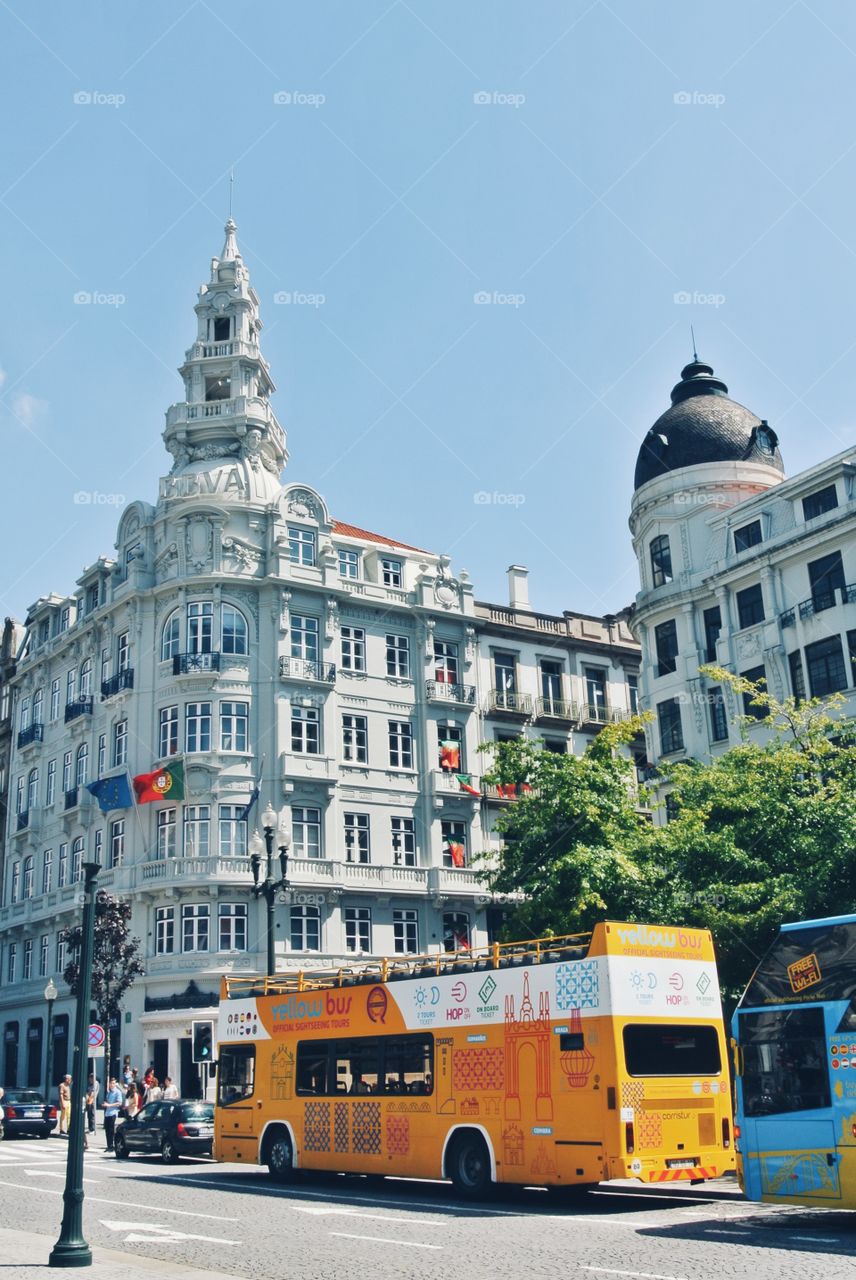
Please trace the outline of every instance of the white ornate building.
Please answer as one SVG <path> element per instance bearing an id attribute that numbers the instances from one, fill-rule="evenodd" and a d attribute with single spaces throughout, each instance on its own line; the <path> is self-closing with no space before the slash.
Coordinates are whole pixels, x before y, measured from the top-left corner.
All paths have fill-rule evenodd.
<path id="1" fill-rule="evenodd" d="M 66 1067 L 74 1011 L 63 982 L 62 930 L 78 918 L 79 868 L 87 857 L 102 862 L 99 885 L 130 900 L 147 974 L 129 992 L 113 1049 L 176 1079 L 184 1093 L 197 1088 L 190 1055 L 190 1018 L 216 1003 L 221 972 L 262 969 L 266 947 L 264 902 L 253 898 L 247 845 L 268 803 L 281 812 L 290 832 L 289 887 L 275 908 L 277 967 L 338 965 L 364 957 L 487 942 L 492 902 L 470 860 L 491 843 L 489 814 L 498 804 L 463 789 L 458 773 L 478 792 L 481 739 L 528 728 L 571 750 L 634 698 L 626 678 L 638 669 L 638 651 L 623 621 L 536 615 L 521 596 L 525 571 L 513 570 L 510 607 L 476 606 L 466 572 L 453 573 L 449 559 L 334 520 L 317 491 L 279 480 L 287 459 L 285 434 L 271 407 L 272 379 L 259 347 L 260 310 L 229 221 L 224 247 L 196 304 L 198 334 L 181 367 L 185 398 L 168 410 L 164 440 L 174 462 L 155 503 L 133 502 L 119 520 L 115 559 L 97 559 L 67 597 L 45 595 L 31 608 L 18 661 L 6 664 L 12 735 L 0 916 L 2 1082 L 38 1084 L 46 1076 L 44 983 L 58 982 L 50 1079 L 55 1082 Z M 185 768 L 185 797 L 102 814 L 85 785 L 98 778 L 149 772 L 180 756 Z M 243 814 L 258 777 L 261 794 L 247 821 Z"/>
<path id="2" fill-rule="evenodd" d="M 699 674 L 699 666 L 711 662 L 756 681 L 763 678 L 774 695 L 818 696 L 840 690 L 848 696 L 847 714 L 856 712 L 856 452 L 853 448 L 786 480 L 776 433 L 752 412 L 728 398 L 726 385 L 698 359 L 683 370 L 670 407 L 647 433 L 638 458 L 630 522 L 642 585 L 630 623 L 642 648 L 641 705 L 656 717 L 647 734 L 649 759 L 709 758 L 739 741 L 738 715 L 765 714 Z M 749 732 L 763 736 L 767 731 L 760 725 Z"/>

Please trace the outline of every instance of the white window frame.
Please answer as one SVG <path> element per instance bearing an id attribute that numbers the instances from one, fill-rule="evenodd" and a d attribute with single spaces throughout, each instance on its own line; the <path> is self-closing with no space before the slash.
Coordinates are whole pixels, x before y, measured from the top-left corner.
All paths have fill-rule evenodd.
<path id="1" fill-rule="evenodd" d="M 210 905 L 206 903 L 182 903 L 181 908 L 181 951 L 186 954 L 197 953 L 207 953 L 210 949 Z"/>
<path id="2" fill-rule="evenodd" d="M 371 862 L 371 826 L 369 814 L 348 811 L 343 813 L 343 823 L 344 841 L 346 852 L 346 860 L 365 865 Z M 353 838 L 349 847 L 346 836 L 349 832 L 353 833 Z"/>
<path id="3" fill-rule="evenodd" d="M 175 858 L 177 850 L 177 810 L 174 806 L 157 810 L 156 821 L 156 856 L 158 860 L 165 860 L 171 858 Z"/>
<path id="4" fill-rule="evenodd" d="M 183 853 L 185 857 L 198 857 L 207 858 L 210 854 L 210 805 L 206 804 L 196 805 L 189 805 L 185 804 L 183 808 Z"/>
<path id="5" fill-rule="evenodd" d="M 209 752 L 212 748 L 212 703 L 208 701 L 195 701 L 186 703 L 185 712 L 185 750 L 188 754 Z"/>
<path id="6" fill-rule="evenodd" d="M 414 909 L 393 909 L 394 954 L 419 954 L 419 929 L 418 912 Z"/>
<path id="7" fill-rule="evenodd" d="M 288 526 L 289 559 L 291 563 L 306 567 L 314 567 L 317 560 L 317 534 L 315 530 L 294 526 Z"/>
<path id="8" fill-rule="evenodd" d="M 221 902 L 218 906 L 218 951 L 223 952 L 247 952 L 248 922 L 247 906 L 245 903 Z"/>
<path id="9" fill-rule="evenodd" d="M 321 749 L 320 740 L 320 713 L 318 708 L 300 706 L 292 703 L 290 722 L 290 751 L 295 754 L 318 755 Z"/>
<path id="10" fill-rule="evenodd" d="M 321 919 L 320 909 L 316 906 L 301 906 L 291 906 L 289 920 L 289 942 L 290 950 L 294 952 L 313 951 L 320 951 L 322 942 Z"/>
<path id="11" fill-rule="evenodd" d="M 113 767 L 119 767 L 127 764 L 128 756 L 128 721 L 126 717 L 114 723 L 113 732 Z"/>
<path id="12" fill-rule="evenodd" d="M 347 907 L 344 911 L 346 950 L 350 953 L 372 953 L 372 917 L 371 908 L 365 907 Z"/>
<path id="13" fill-rule="evenodd" d="M 411 721 L 393 720 L 388 720 L 388 729 L 389 768 L 412 771 L 414 767 L 413 734 Z"/>
<path id="14" fill-rule="evenodd" d="M 364 628 L 347 625 L 342 625 L 340 629 L 341 645 L 341 667 L 343 671 L 364 673 L 366 669 L 366 632 Z"/>
<path id="15" fill-rule="evenodd" d="M 403 564 L 401 560 L 391 557 L 382 557 L 380 559 L 382 584 L 389 587 L 401 589 L 403 582 Z"/>
<path id="16" fill-rule="evenodd" d="M 155 955 L 175 955 L 175 906 L 155 908 Z"/>
<path id="17" fill-rule="evenodd" d="M 368 764 L 368 720 L 366 716 L 355 715 L 351 713 L 343 713 L 342 718 L 342 743 L 343 761 L 348 763 L 363 764 Z"/>
<path id="18" fill-rule="evenodd" d="M 387 633 L 385 638 L 386 650 L 386 668 L 388 678 L 409 679 L 411 674 L 410 651 L 409 636 L 392 633 Z"/>
<path id="19" fill-rule="evenodd" d="M 246 754 L 249 748 L 249 703 L 242 700 L 222 700 L 219 705 L 219 748 L 221 752 L 241 753 Z"/>
<path id="20" fill-rule="evenodd" d="M 361 556 L 359 551 L 346 548 L 338 548 L 338 571 L 341 578 L 352 580 L 359 580 L 361 576 Z"/>
<path id="21" fill-rule="evenodd" d="M 291 806 L 292 854 L 296 857 L 310 859 L 319 859 L 323 857 L 322 844 L 321 809 L 310 806 Z"/>

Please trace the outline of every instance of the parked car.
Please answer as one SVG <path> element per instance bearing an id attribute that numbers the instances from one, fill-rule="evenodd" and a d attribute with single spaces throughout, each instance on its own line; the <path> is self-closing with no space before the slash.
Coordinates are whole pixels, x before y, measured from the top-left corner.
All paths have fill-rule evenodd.
<path id="1" fill-rule="evenodd" d="M 46 1140 L 58 1123 L 58 1114 L 56 1106 L 48 1103 L 40 1092 L 29 1089 L 9 1088 L 2 1099 L 2 1136 L 8 1138 L 23 1135 L 34 1135 Z"/>
<path id="2" fill-rule="evenodd" d="M 157 1101 L 144 1106 L 135 1116 L 124 1121 L 115 1130 L 114 1149 L 117 1159 L 127 1159 L 132 1153 L 159 1154 L 165 1163 L 174 1163 L 183 1155 L 208 1156 L 212 1154 L 214 1122 L 214 1103 L 196 1100 L 181 1099 L 172 1101 Z"/>

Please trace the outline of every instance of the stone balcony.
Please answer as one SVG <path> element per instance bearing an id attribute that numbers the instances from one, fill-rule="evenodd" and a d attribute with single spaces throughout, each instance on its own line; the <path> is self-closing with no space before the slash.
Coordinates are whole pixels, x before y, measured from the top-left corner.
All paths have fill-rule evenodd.
<path id="1" fill-rule="evenodd" d="M 166 430 L 189 423 L 204 423 L 209 421 L 214 425 L 217 419 L 232 418 L 245 418 L 257 421 L 265 425 L 275 425 L 275 418 L 269 402 L 259 397 L 240 396 L 227 399 L 195 402 L 183 402 L 172 405 L 167 411 Z"/>
<path id="2" fill-rule="evenodd" d="M 249 857 L 227 857 L 215 855 L 207 857 L 191 857 L 181 856 L 142 863 L 135 867 L 137 887 L 143 887 L 167 884 L 208 882 L 213 883 L 244 884 L 249 887 L 252 883 L 252 877 Z"/>

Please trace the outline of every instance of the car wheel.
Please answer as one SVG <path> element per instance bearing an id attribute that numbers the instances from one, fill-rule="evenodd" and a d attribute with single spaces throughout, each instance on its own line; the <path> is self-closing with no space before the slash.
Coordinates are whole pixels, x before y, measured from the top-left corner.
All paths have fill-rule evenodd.
<path id="1" fill-rule="evenodd" d="M 447 1160 L 448 1173 L 458 1194 L 469 1199 L 482 1198 L 488 1194 L 492 1185 L 489 1155 L 483 1138 L 478 1134 L 466 1133 L 456 1139 Z"/>
<path id="2" fill-rule="evenodd" d="M 277 1132 L 268 1144 L 266 1161 L 270 1177 L 277 1182 L 283 1183 L 289 1181 L 293 1174 L 293 1151 L 291 1139 L 287 1131 L 283 1130 Z"/>
<path id="3" fill-rule="evenodd" d="M 161 1147 L 161 1157 L 164 1163 L 173 1164 L 178 1162 L 179 1156 L 174 1144 L 170 1138 L 166 1137 L 162 1140 Z"/>
<path id="4" fill-rule="evenodd" d="M 130 1154 L 125 1140 L 121 1135 L 117 1134 L 114 1139 L 114 1153 L 117 1159 L 123 1160 L 129 1158 Z"/>

